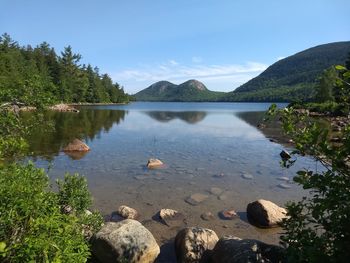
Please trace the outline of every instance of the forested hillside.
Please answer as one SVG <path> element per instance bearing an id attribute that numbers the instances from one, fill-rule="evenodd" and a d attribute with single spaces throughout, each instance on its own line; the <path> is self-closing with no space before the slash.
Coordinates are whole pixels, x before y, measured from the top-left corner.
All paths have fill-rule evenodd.
<path id="1" fill-rule="evenodd" d="M 171 101 L 186 102 L 190 101 L 194 102 L 211 101 L 218 101 L 225 94 L 222 92 L 217 92 L 211 91 L 206 88 L 204 84 L 196 80 L 189 80 L 179 85 L 176 85 L 170 82 L 166 81 L 160 81 L 153 84 L 147 88 L 135 94 L 136 100 L 141 101 Z"/>
<path id="2" fill-rule="evenodd" d="M 65 47 L 63 52 L 58 55 L 53 48 L 48 43 L 44 42 L 33 48 L 32 46 L 21 46 L 7 34 L 3 34 L 0 38 L 0 101 L 5 102 L 17 101 L 30 105 L 34 105 L 39 103 L 52 104 L 60 102 L 73 103 L 83 102 L 94 103 L 116 103 L 128 101 L 128 96 L 123 89 L 118 83 L 113 83 L 112 79 L 106 74 L 101 74 L 98 68 L 90 65 L 80 65 L 81 55 L 73 52 L 71 46 Z"/>
<path id="3" fill-rule="evenodd" d="M 303 51 L 278 61 L 266 69 L 263 73 L 244 84 L 232 92 L 228 93 L 225 100 L 230 101 L 291 101 L 295 100 L 299 101 L 310 100 L 314 99 L 315 93 L 314 87 L 323 71 L 334 65 L 343 64 L 350 50 L 350 41 L 345 42 L 339 42 L 320 45 Z"/>

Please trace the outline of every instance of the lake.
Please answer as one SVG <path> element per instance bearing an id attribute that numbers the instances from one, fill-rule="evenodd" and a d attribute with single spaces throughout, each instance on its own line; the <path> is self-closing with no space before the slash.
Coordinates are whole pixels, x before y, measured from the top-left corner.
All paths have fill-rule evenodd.
<path id="1" fill-rule="evenodd" d="M 316 162 L 306 157 L 300 157 L 294 168 L 287 170 L 281 168 L 279 154 L 284 147 L 277 143 L 271 142 L 256 126 L 270 105 L 266 103 L 157 103 L 137 102 L 126 105 L 91 106 L 79 106 L 80 113 L 64 113 L 52 112 L 47 115 L 48 120 L 54 121 L 56 131 L 45 131 L 39 127 L 31 141 L 32 158 L 39 167 L 48 168 L 50 179 L 62 178 L 65 172 L 80 173 L 87 178 L 94 200 L 94 208 L 98 209 L 107 217 L 121 205 L 127 205 L 138 210 L 141 215 L 140 221 L 152 232 L 160 244 L 164 244 L 176 235 L 178 228 L 171 228 L 157 221 L 155 215 L 163 207 L 177 210 L 185 214 L 187 226 L 201 226 L 213 229 L 218 235 L 231 234 L 244 238 L 254 238 L 271 243 L 278 243 L 278 237 L 281 229 L 268 230 L 255 228 L 247 222 L 245 213 L 247 204 L 258 199 L 266 199 L 282 205 L 289 200 L 298 200 L 305 194 L 301 188 L 295 184 L 281 181 L 279 177 L 292 178 L 297 169 L 314 167 Z M 68 155 L 62 152 L 62 148 L 74 138 L 81 138 L 90 146 L 91 151 L 84 155 Z M 232 207 L 240 215 L 236 220 L 222 220 L 217 216 L 219 211 Z M 148 158 L 158 158 L 166 164 L 165 168 L 149 171 L 146 166 Z M 185 201 L 193 193 L 199 193 L 209 196 L 206 200 L 195 206 Z M 209 211 L 216 217 L 210 221 L 205 221 L 200 218 L 201 214 Z M 281 183 L 288 185 L 288 189 L 280 188 Z M 212 194 L 211 187 L 221 188 Z"/>

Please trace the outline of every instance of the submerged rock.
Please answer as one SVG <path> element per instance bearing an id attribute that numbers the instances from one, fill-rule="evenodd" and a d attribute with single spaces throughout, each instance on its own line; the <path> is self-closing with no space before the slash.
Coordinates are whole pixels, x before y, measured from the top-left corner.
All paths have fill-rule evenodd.
<path id="1" fill-rule="evenodd" d="M 175 240 L 175 250 L 178 263 L 179 262 L 187 263 L 202 262 L 204 261 L 204 258 L 208 257 L 208 251 L 214 248 L 215 245 L 218 240 L 218 237 L 214 231 L 209 229 L 198 227 L 190 227 L 183 229 L 176 235 Z"/>
<path id="2" fill-rule="evenodd" d="M 221 218 L 227 220 L 231 220 L 238 217 L 237 212 L 236 214 L 235 210 L 231 209 L 228 209 L 221 211 L 219 214 Z"/>
<path id="3" fill-rule="evenodd" d="M 200 217 L 202 217 L 200 218 L 206 221 L 209 221 L 214 219 L 215 218 L 214 215 L 210 212 L 204 212 L 206 213 L 202 213 Z"/>
<path id="4" fill-rule="evenodd" d="M 66 146 L 63 150 L 63 151 L 68 152 L 75 152 L 73 151 L 82 152 L 86 152 L 90 150 L 89 146 L 85 144 L 85 143 L 78 139 L 74 139 L 73 141 Z"/>
<path id="5" fill-rule="evenodd" d="M 285 262 L 283 255 L 283 248 L 274 245 L 270 245 L 257 240 L 249 239 L 241 239 L 237 237 L 233 236 L 224 236 L 217 242 L 212 252 L 212 263 L 223 263 L 250 262 L 254 263 L 279 262 Z"/>
<path id="6" fill-rule="evenodd" d="M 214 195 L 218 196 L 223 193 L 224 190 L 220 188 L 216 187 L 211 187 L 210 189 L 210 193 Z"/>
<path id="7" fill-rule="evenodd" d="M 286 216 L 287 211 L 283 208 L 270 201 L 261 199 L 258 200 L 248 204 L 247 209 L 247 214 L 249 221 L 250 221 L 255 225 L 259 227 L 269 228 L 270 227 L 276 227 Z"/>
<path id="8" fill-rule="evenodd" d="M 160 218 L 164 221 L 165 224 L 171 227 L 174 226 L 180 226 L 184 224 L 184 220 L 185 218 L 183 214 L 175 210 L 171 209 L 161 209 L 159 213 Z"/>
<path id="9" fill-rule="evenodd" d="M 204 201 L 208 198 L 208 195 L 203 194 L 199 193 L 194 193 L 196 194 L 193 194 L 184 200 L 188 203 L 192 205 L 197 205 Z"/>
<path id="10" fill-rule="evenodd" d="M 139 222 L 131 219 L 127 219 L 117 223 L 113 222 L 107 222 L 96 235 L 93 236 L 92 241 L 92 252 L 98 260 L 105 263 L 124 262 L 130 262 L 137 263 L 135 262 L 149 263 L 154 262 L 160 252 L 160 249 L 152 234 Z"/>
<path id="11" fill-rule="evenodd" d="M 243 172 L 245 173 L 241 173 L 243 174 L 241 175 L 243 179 L 252 180 L 253 179 L 253 175 L 252 175 L 249 173 Z"/>
<path id="12" fill-rule="evenodd" d="M 160 167 L 164 166 L 163 162 L 158 159 L 154 159 L 152 158 L 148 160 L 147 167 L 150 169 L 160 168 Z"/>

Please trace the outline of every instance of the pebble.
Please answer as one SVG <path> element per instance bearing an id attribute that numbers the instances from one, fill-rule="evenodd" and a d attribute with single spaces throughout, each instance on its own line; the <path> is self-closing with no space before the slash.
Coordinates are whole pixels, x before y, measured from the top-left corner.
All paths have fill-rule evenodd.
<path id="1" fill-rule="evenodd" d="M 216 187 L 212 187 L 209 192 L 214 195 L 219 196 L 223 193 L 223 189 Z"/>
<path id="2" fill-rule="evenodd" d="M 206 212 L 202 214 L 200 215 L 202 216 L 200 216 L 202 220 L 209 221 L 214 219 L 214 215 L 210 212 Z"/>
<path id="3" fill-rule="evenodd" d="M 220 217 L 223 219 L 227 220 L 231 220 L 237 217 L 238 216 L 236 212 L 232 209 L 226 209 L 228 210 L 224 210 L 220 212 Z"/>
<path id="4" fill-rule="evenodd" d="M 248 173 L 243 173 L 242 176 L 242 178 L 249 180 L 253 179 L 253 175 L 252 175 Z"/>
<path id="5" fill-rule="evenodd" d="M 197 193 L 193 194 L 184 200 L 188 203 L 192 205 L 197 205 L 204 201 L 208 198 L 208 195 L 205 195 L 200 193 Z"/>

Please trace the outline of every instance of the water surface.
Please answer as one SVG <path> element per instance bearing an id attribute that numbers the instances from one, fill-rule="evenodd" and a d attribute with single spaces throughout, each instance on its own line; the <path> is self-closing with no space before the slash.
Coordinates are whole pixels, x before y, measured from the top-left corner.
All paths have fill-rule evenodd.
<path id="1" fill-rule="evenodd" d="M 292 177 L 296 169 L 314 167 L 315 163 L 307 158 L 299 158 L 296 167 L 289 170 L 282 169 L 279 165 L 279 153 L 284 147 L 270 141 L 256 126 L 270 104 L 264 103 L 143 103 L 139 102 L 126 105 L 80 107 L 80 113 L 51 113 L 47 115 L 48 120 L 54 120 L 56 132 L 38 131 L 31 141 L 31 146 L 37 165 L 46 169 L 51 162 L 49 174 L 52 179 L 61 178 L 65 172 L 77 172 L 87 177 L 94 200 L 94 206 L 104 214 L 109 215 L 123 204 L 136 208 L 141 214 L 141 220 L 151 231 L 161 244 L 175 236 L 177 228 L 170 228 L 157 221 L 155 215 L 162 208 L 173 208 L 185 214 L 188 227 L 196 225 L 211 228 L 220 236 L 224 234 L 233 234 L 243 238 L 255 238 L 272 243 L 277 243 L 280 229 L 262 230 L 251 226 L 246 220 L 245 210 L 248 203 L 260 198 L 267 199 L 282 205 L 287 201 L 300 199 L 304 193 L 296 184 L 286 183 L 290 188 L 285 190 L 278 185 L 282 183 L 277 177 Z M 91 151 L 84 155 L 67 155 L 60 150 L 74 138 L 81 138 L 90 146 Z M 220 211 L 231 207 L 239 213 L 240 218 L 228 221 L 220 219 L 217 215 Z M 207 194 L 209 198 L 195 207 L 184 200 L 193 193 Z M 165 169 L 147 170 L 146 165 L 148 158 L 158 158 L 166 164 Z M 211 221 L 205 221 L 200 218 L 201 213 L 211 211 L 216 217 Z M 221 188 L 223 192 L 218 196 L 210 193 L 211 186 Z M 244 178 L 248 174 L 251 179 Z"/>

